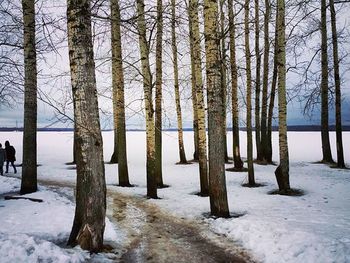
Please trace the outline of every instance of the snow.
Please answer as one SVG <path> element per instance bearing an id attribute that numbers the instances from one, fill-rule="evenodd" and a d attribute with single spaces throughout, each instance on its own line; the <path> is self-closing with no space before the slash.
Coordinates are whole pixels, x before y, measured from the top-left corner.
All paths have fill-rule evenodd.
<path id="1" fill-rule="evenodd" d="M 266 186 L 258 188 L 247 188 L 240 186 L 247 181 L 247 174 L 226 172 L 229 205 L 231 213 L 243 215 L 226 219 L 207 218 L 202 215 L 209 212 L 209 198 L 198 197 L 195 193 L 199 191 L 198 164 L 186 165 L 174 165 L 178 161 L 177 132 L 163 132 L 163 170 L 164 182 L 171 187 L 158 190 L 159 200 L 146 200 L 161 207 L 168 212 L 180 217 L 191 219 L 209 226 L 209 230 L 222 235 L 246 248 L 256 261 L 264 262 L 350 262 L 350 170 L 333 169 L 321 164 L 313 164 L 321 159 L 321 145 L 320 134 L 316 132 L 292 132 L 288 133 L 290 156 L 290 176 L 291 186 L 304 191 L 305 195 L 297 197 L 271 195 L 267 193 L 277 188 L 274 174 L 275 166 L 265 166 L 255 165 L 256 181 Z M 11 262 L 34 262 L 39 260 L 57 262 L 79 262 L 93 258 L 79 248 L 67 248 L 63 246 L 69 235 L 74 215 L 74 207 L 71 189 L 54 190 L 40 185 L 39 191 L 27 196 L 43 199 L 44 203 L 36 203 L 26 200 L 0 200 L 0 259 Z M 75 183 L 75 170 L 67 168 L 66 163 L 72 161 L 72 148 L 73 134 L 68 132 L 38 132 L 38 139 L 38 178 Z M 131 183 L 137 186 L 133 188 L 117 188 L 117 165 L 106 164 L 106 180 L 109 188 L 126 194 L 144 196 L 146 192 L 145 159 L 145 132 L 127 132 L 129 174 Z M 8 140 L 15 146 L 17 153 L 17 163 L 21 163 L 21 152 L 22 132 L 1 133 L 1 141 Z M 118 243 L 125 242 L 122 230 L 107 219 L 106 239 Z M 0 177 L 0 194 L 19 190 L 20 181 L 14 178 Z M 113 132 L 104 132 L 104 158 L 107 163 L 113 151 Z M 193 148 L 193 132 L 184 132 L 187 158 L 191 160 Z M 344 132 L 343 136 L 346 163 L 350 166 L 350 133 Z M 274 154 L 273 159 L 278 161 L 278 133 L 273 133 Z M 246 134 L 241 131 L 242 156 L 246 156 Z M 332 150 L 335 155 L 335 134 L 331 133 Z M 107 261 L 108 257 L 100 256 L 94 260 Z M 228 144 L 230 147 L 232 134 L 228 133 Z M 17 175 L 21 174 L 20 166 Z M 233 150 L 228 148 L 230 155 Z"/>

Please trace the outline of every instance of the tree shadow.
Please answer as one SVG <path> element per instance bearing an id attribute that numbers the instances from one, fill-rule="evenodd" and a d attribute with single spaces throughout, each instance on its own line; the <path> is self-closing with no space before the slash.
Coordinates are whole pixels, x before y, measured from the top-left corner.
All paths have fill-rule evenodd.
<path id="1" fill-rule="evenodd" d="M 242 187 L 253 188 L 263 187 L 267 185 L 263 183 L 256 183 L 252 185 L 248 183 L 243 184 L 241 185 Z"/>
<path id="2" fill-rule="evenodd" d="M 300 189 L 292 189 L 294 188 L 287 190 L 282 190 L 276 189 L 268 192 L 269 195 L 279 195 L 290 196 L 294 196 L 298 197 L 306 195 L 306 192 Z"/>
<path id="3" fill-rule="evenodd" d="M 146 195 L 144 195 L 142 196 L 146 199 L 160 200 L 163 198 L 157 197 L 159 196 L 155 197 L 150 197 Z"/>
<path id="4" fill-rule="evenodd" d="M 169 186 L 171 185 L 164 184 L 159 184 L 158 186 L 157 184 L 157 189 L 162 189 L 171 187 Z"/>
<path id="5" fill-rule="evenodd" d="M 329 165 L 329 167 L 333 169 L 346 170 L 350 170 L 350 168 L 345 166 L 343 167 L 338 167 L 337 164 L 332 164 L 334 165 Z"/>
<path id="6" fill-rule="evenodd" d="M 336 162 L 332 161 L 334 162 L 330 162 L 321 160 L 319 161 L 311 162 L 311 164 L 322 164 L 330 166 L 336 165 Z"/>
<path id="7" fill-rule="evenodd" d="M 139 185 L 135 184 L 131 184 L 127 185 L 123 186 L 125 185 L 116 184 L 110 183 L 112 184 L 106 184 L 106 186 L 110 186 L 121 187 L 129 188 L 128 187 L 132 188 L 133 187 L 139 187 Z"/>
<path id="8" fill-rule="evenodd" d="M 191 194 L 191 195 L 195 195 L 201 197 L 209 197 L 209 194 L 204 194 L 200 192 L 194 192 L 192 193 Z"/>
<path id="9" fill-rule="evenodd" d="M 226 171 L 231 172 L 248 172 L 248 168 L 244 167 L 240 168 L 233 167 L 231 168 L 227 168 Z"/>
<path id="10" fill-rule="evenodd" d="M 269 162 L 265 160 L 260 160 L 256 159 L 252 162 L 255 164 L 265 166 L 270 165 L 277 166 L 277 163 L 272 161 L 270 162 Z"/>
<path id="11" fill-rule="evenodd" d="M 22 162 L 21 164 L 15 164 L 15 167 L 23 167 L 23 166 Z M 44 166 L 41 164 L 37 164 L 37 168 L 38 167 Z"/>
<path id="12" fill-rule="evenodd" d="M 181 162 L 176 162 L 175 165 L 189 165 L 194 164 L 190 161 L 184 162 L 179 161 Z"/>
<path id="13" fill-rule="evenodd" d="M 114 164 L 118 164 L 118 162 L 104 161 L 104 164 L 113 165 Z"/>
<path id="14" fill-rule="evenodd" d="M 244 216 L 248 213 L 244 212 L 239 213 L 235 212 L 230 212 L 229 215 L 229 217 L 225 217 L 226 219 L 235 218 L 239 218 Z M 224 217 L 220 217 L 212 215 L 211 212 L 206 212 L 202 213 L 202 215 L 203 217 L 208 219 L 212 219 L 216 220 L 217 219 L 222 218 Z"/>

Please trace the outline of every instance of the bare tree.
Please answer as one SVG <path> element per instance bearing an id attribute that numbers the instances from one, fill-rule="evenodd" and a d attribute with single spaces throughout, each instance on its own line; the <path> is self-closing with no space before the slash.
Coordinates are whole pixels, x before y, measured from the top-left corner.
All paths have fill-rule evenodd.
<path id="1" fill-rule="evenodd" d="M 191 76 L 195 79 L 196 93 L 196 103 L 198 122 L 198 147 L 199 159 L 200 181 L 201 188 L 200 193 L 201 196 L 208 196 L 209 192 L 207 160 L 206 130 L 205 114 L 205 110 L 203 88 L 202 70 L 201 63 L 202 65 L 201 56 L 200 37 L 198 15 L 198 0 L 189 0 L 189 16 L 192 34 L 191 33 L 192 39 L 189 40 L 192 41 L 193 49 L 192 53 L 194 61 L 194 76 Z"/>
<path id="2" fill-rule="evenodd" d="M 24 87 L 25 91 L 24 114 L 23 146 L 23 164 L 22 169 L 21 194 L 25 194 L 37 191 L 37 67 L 36 54 L 35 31 L 35 0 L 22 0 L 24 30 L 24 68 L 25 72 Z"/>
<path id="3" fill-rule="evenodd" d="M 279 189 L 281 193 L 286 193 L 290 190 L 289 175 L 289 156 L 288 152 L 287 129 L 287 111 L 286 88 L 286 55 L 285 48 L 286 44 L 285 35 L 285 0 L 277 0 L 277 42 L 277 61 L 278 69 L 277 67 L 278 75 L 278 96 L 279 118 L 279 139 L 280 161 L 279 165 L 275 171 L 276 178 L 278 183 Z"/>
<path id="4" fill-rule="evenodd" d="M 262 98 L 261 121 L 261 151 L 262 161 L 266 164 L 267 158 L 268 143 L 267 124 L 267 113 L 268 93 L 268 89 L 269 67 L 269 52 L 270 48 L 269 33 L 270 8 L 270 0 L 265 0 L 265 4 L 264 27 L 264 47 L 263 70 L 263 85 Z"/>
<path id="5" fill-rule="evenodd" d="M 237 72 L 236 51 L 236 47 L 235 18 L 233 10 L 233 0 L 228 0 L 229 31 L 230 33 L 230 58 L 231 74 L 232 104 L 232 124 L 233 146 L 233 151 L 234 169 L 243 169 L 243 162 L 240 155 L 239 134 L 239 117 L 238 94 L 238 76 Z"/>
<path id="6" fill-rule="evenodd" d="M 162 170 L 162 73 L 162 67 L 163 67 L 162 63 L 163 43 L 163 5 L 162 0 L 157 0 L 157 19 L 156 48 L 156 77 L 155 112 L 155 175 L 157 182 L 157 187 L 164 187 L 163 181 Z"/>
<path id="7" fill-rule="evenodd" d="M 277 20 L 276 18 L 275 36 L 273 58 L 273 71 L 271 87 L 270 95 L 270 99 L 268 111 L 268 115 L 267 134 L 267 142 L 266 159 L 268 163 L 272 163 L 272 130 L 273 116 L 275 101 L 276 90 L 277 84 L 278 75 L 277 66 L 277 47 L 278 49 L 277 42 Z"/>
<path id="8" fill-rule="evenodd" d="M 335 104 L 336 108 L 335 112 L 336 116 L 335 118 L 336 122 L 336 133 L 337 155 L 337 167 L 341 168 L 345 168 L 344 155 L 343 150 L 342 129 L 341 106 L 341 94 L 340 79 L 339 64 L 338 45 L 338 41 L 336 21 L 336 15 L 334 5 L 334 0 L 329 0 L 330 9 L 331 17 L 332 37 L 333 51 L 334 75 L 335 87 Z"/>
<path id="9" fill-rule="evenodd" d="M 113 85 L 113 93 L 116 93 L 114 99 L 117 101 L 112 103 L 116 105 L 117 123 L 118 130 L 117 135 L 117 141 L 118 149 L 117 153 L 119 185 L 122 186 L 131 186 L 129 180 L 127 159 L 126 140 L 125 115 L 124 83 L 124 77 L 122 57 L 121 36 L 121 22 L 119 0 L 111 0 L 111 19 L 112 59 L 112 63 Z"/>
<path id="10" fill-rule="evenodd" d="M 189 33 L 190 45 L 191 70 L 191 75 L 192 97 L 193 119 L 194 141 L 194 148 L 193 161 L 198 161 L 199 163 L 199 150 L 198 123 L 197 95 L 196 88 L 196 81 L 195 76 L 196 72 L 195 70 L 195 66 L 194 43 L 194 33 L 192 29 L 193 28 L 191 15 L 192 15 L 191 7 L 189 6 L 188 10 Z M 192 4 L 189 1 L 189 5 Z"/>
<path id="11" fill-rule="evenodd" d="M 224 134 L 224 119 L 223 91 L 221 83 L 221 74 L 222 70 L 217 66 L 220 64 L 220 39 L 218 35 L 218 5 L 216 0 L 204 0 L 204 21 L 206 60 L 207 84 L 208 118 L 209 155 L 209 184 L 210 200 L 211 214 L 215 216 L 224 217 L 229 217 L 229 212 L 227 198 L 225 175 L 225 157 Z"/>
<path id="12" fill-rule="evenodd" d="M 254 169 L 253 162 L 253 153 L 252 130 L 252 118 L 251 113 L 252 109 L 251 104 L 252 83 L 251 76 L 251 58 L 249 38 L 249 0 L 245 0 L 245 6 L 244 4 L 245 14 L 244 24 L 245 40 L 245 49 L 246 69 L 247 89 L 246 93 L 247 93 L 246 101 L 247 107 L 246 119 L 247 125 L 247 148 L 248 170 L 248 180 L 249 180 L 248 184 L 251 186 L 255 185 Z"/>
<path id="13" fill-rule="evenodd" d="M 326 13 L 327 9 L 326 0 L 321 0 L 321 60 L 322 68 L 321 91 L 321 129 L 322 151 L 323 157 L 322 161 L 326 163 L 333 163 L 333 160 L 331 152 L 329 137 L 329 115 L 328 110 L 329 112 L 328 101 L 329 100 L 328 93 L 328 61 L 327 38 L 327 15 Z"/>
<path id="14" fill-rule="evenodd" d="M 220 30 L 221 38 L 220 36 L 221 44 L 221 53 L 220 51 L 221 57 L 221 86 L 223 91 L 222 94 L 222 98 L 224 107 L 223 111 L 224 117 L 224 127 L 223 131 L 224 135 L 223 141 L 224 139 L 225 155 L 225 163 L 228 163 L 229 161 L 227 146 L 227 132 L 226 117 L 227 95 L 227 78 L 226 57 L 226 40 L 225 19 L 225 0 L 220 0 Z"/>
<path id="15" fill-rule="evenodd" d="M 186 157 L 183 138 L 182 117 L 181 107 L 181 103 L 179 87 L 179 83 L 178 60 L 178 52 L 177 48 L 176 29 L 176 0 L 171 0 L 171 36 L 172 48 L 173 60 L 174 82 L 175 99 L 176 107 L 177 119 L 178 135 L 179 155 L 180 159 L 179 164 L 188 164 Z"/>
<path id="16" fill-rule="evenodd" d="M 74 107 L 74 116 L 76 124 L 77 162 L 76 207 L 73 225 L 68 244 L 72 246 L 79 245 L 84 249 L 94 252 L 98 252 L 102 250 L 103 244 L 103 237 L 105 225 L 106 203 L 106 189 L 103 156 L 103 145 L 100 127 L 97 96 L 96 85 L 91 26 L 91 16 L 90 1 L 86 0 L 72 1 L 74 0 L 68 0 L 67 5 L 68 31 L 69 54 L 71 73 L 71 78 Z"/>
<path id="17" fill-rule="evenodd" d="M 261 82 L 261 63 L 260 40 L 260 25 L 259 4 L 259 0 L 255 0 L 255 50 L 256 62 L 255 85 L 255 134 L 256 142 L 257 156 L 257 160 L 262 161 L 261 140 L 260 114 L 260 110 Z"/>
<path id="18" fill-rule="evenodd" d="M 119 134 L 118 121 L 119 111 L 121 107 L 118 103 L 118 92 L 120 88 L 121 82 L 123 75 L 119 75 L 120 73 L 123 74 L 121 69 L 118 67 L 122 67 L 121 63 L 119 56 L 121 56 L 121 49 L 119 52 L 119 45 L 118 41 L 121 41 L 118 39 L 118 30 L 120 35 L 120 10 L 118 15 L 119 4 L 118 1 L 112 0 L 110 2 L 111 13 L 110 17 L 111 21 L 111 38 L 112 60 L 112 89 L 113 97 L 112 101 L 113 105 L 113 113 L 114 135 L 114 146 L 112 155 L 110 161 L 112 163 L 118 163 L 119 149 L 118 140 L 119 142 Z"/>
<path id="19" fill-rule="evenodd" d="M 149 54 L 150 52 L 149 45 L 146 34 L 145 11 L 145 5 L 143 0 L 137 0 L 137 11 L 138 15 L 137 19 L 139 43 L 140 47 L 140 53 L 142 70 L 144 93 L 145 106 L 146 122 L 146 144 L 147 158 L 146 162 L 147 182 L 147 197 L 152 198 L 157 198 L 157 181 L 155 175 L 155 164 L 156 160 L 155 151 L 155 132 L 154 113 L 152 99 L 152 76 L 149 61 Z"/>

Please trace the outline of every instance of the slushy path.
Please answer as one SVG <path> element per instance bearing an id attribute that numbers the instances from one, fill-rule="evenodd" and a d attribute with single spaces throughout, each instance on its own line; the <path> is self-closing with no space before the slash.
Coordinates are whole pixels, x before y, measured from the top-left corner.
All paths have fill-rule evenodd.
<path id="1" fill-rule="evenodd" d="M 129 263 L 137 262 L 172 263 L 224 263 L 235 262 L 239 263 L 248 262 L 254 262 L 246 251 L 236 244 L 219 235 L 214 234 L 208 230 L 206 225 L 200 223 L 179 218 L 168 214 L 157 206 L 148 202 L 142 197 L 132 196 L 119 193 L 115 187 L 107 187 L 107 215 L 111 222 L 117 225 L 127 236 L 127 244 L 118 244 L 118 253 L 113 261 Z M 75 184 L 68 181 L 41 180 L 38 182 L 49 187 L 53 190 L 63 194 L 73 201 L 74 197 L 61 192 L 62 187 L 75 188 Z"/>
<path id="2" fill-rule="evenodd" d="M 140 197 L 132 197 L 121 194 L 115 191 L 108 191 L 108 216 L 113 223 L 118 224 L 121 229 L 126 232 L 130 241 L 127 250 L 121 257 L 121 262 L 155 262 L 159 263 L 164 262 L 190 263 L 221 262 L 252 262 L 247 254 L 240 248 L 233 243 L 228 241 L 223 237 L 212 234 L 214 238 L 203 237 L 200 224 L 193 223 L 167 214 L 155 205 L 145 202 L 145 199 Z"/>

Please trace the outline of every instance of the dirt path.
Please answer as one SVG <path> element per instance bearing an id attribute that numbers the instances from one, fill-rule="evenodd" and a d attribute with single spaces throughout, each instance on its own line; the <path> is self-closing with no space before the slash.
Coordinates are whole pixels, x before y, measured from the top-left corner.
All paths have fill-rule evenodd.
<path id="1" fill-rule="evenodd" d="M 204 230 L 205 226 L 178 218 L 165 213 L 158 207 L 147 202 L 142 198 L 126 196 L 114 191 L 108 191 L 108 215 L 112 222 L 118 224 L 127 234 L 130 241 L 127 252 L 122 255 L 121 262 L 182 262 L 186 263 L 235 262 L 252 262 L 247 254 L 239 247 L 225 238 L 211 233 Z"/>
<path id="2" fill-rule="evenodd" d="M 180 263 L 194 263 L 247 262 L 253 262 L 247 252 L 241 247 L 224 237 L 213 233 L 209 231 L 207 225 L 179 218 L 168 214 L 157 206 L 145 201 L 145 198 L 132 196 L 119 193 L 114 188 L 108 187 L 107 196 L 107 215 L 111 222 L 115 224 L 126 233 L 128 242 L 118 251 L 124 251 L 122 254 L 117 256 L 117 262 L 138 263 L 148 262 L 163 263 L 173 262 Z M 60 182 L 45 180 L 40 180 L 40 183 L 51 188 L 55 191 L 60 192 L 60 188 L 65 187 L 73 188 L 75 186 L 70 182 Z M 72 196 L 66 196 L 73 201 Z"/>

